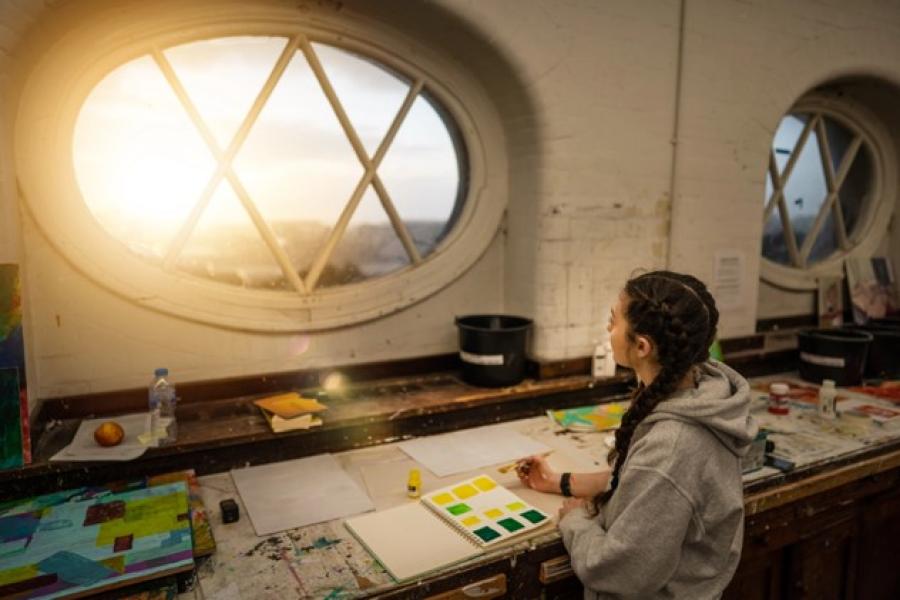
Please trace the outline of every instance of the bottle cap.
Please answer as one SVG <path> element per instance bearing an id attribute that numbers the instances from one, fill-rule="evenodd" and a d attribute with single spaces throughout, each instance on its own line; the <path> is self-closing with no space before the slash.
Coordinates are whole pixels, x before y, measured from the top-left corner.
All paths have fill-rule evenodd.
<path id="1" fill-rule="evenodd" d="M 772 383 L 769 388 L 770 392 L 775 394 L 784 395 L 789 392 L 789 386 L 785 383 Z"/>
<path id="2" fill-rule="evenodd" d="M 154 373 L 156 377 L 167 376 L 168 376 L 169 373 L 167 368 L 157 368 Z"/>

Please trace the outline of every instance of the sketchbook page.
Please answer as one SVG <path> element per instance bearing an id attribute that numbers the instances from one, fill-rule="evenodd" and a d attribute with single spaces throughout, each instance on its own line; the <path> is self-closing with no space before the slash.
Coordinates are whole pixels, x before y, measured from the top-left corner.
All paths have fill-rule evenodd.
<path id="1" fill-rule="evenodd" d="M 547 451 L 549 447 L 503 425 L 495 425 L 464 430 L 446 434 L 425 437 L 399 443 L 401 449 L 415 460 L 439 477 L 461 473 L 500 463 L 514 460 Z"/>
<path id="2" fill-rule="evenodd" d="M 499 484 L 489 476 L 484 474 L 438 490 L 423 497 L 421 501 L 440 517 L 462 532 L 474 542 L 481 546 L 493 546 L 547 524 L 551 520 L 549 516 Z"/>
<path id="3" fill-rule="evenodd" d="M 135 459 L 143 454 L 148 448 L 137 439 L 149 429 L 149 413 L 138 413 L 112 417 L 82 420 L 71 443 L 49 459 L 53 461 L 123 461 Z M 122 442 L 116 446 L 106 447 L 100 446 L 95 440 L 93 434 L 97 427 L 102 423 L 107 421 L 115 421 L 123 428 L 124 434 Z"/>
<path id="4" fill-rule="evenodd" d="M 231 475 L 256 532 L 260 536 L 374 510 L 374 506 L 367 494 L 347 474 L 332 454 L 323 454 L 316 456 L 240 469 L 232 470 Z"/>
<path id="5" fill-rule="evenodd" d="M 481 554 L 483 551 L 436 516 L 420 502 L 412 502 L 394 508 L 347 519 L 344 525 L 385 568 L 399 582 L 412 579 Z"/>

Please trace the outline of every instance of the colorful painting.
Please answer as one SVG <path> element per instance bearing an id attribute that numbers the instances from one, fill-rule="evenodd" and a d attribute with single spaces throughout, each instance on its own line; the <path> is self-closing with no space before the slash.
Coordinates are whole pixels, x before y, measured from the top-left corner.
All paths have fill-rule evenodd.
<path id="1" fill-rule="evenodd" d="M 551 418 L 566 430 L 591 432 L 592 431 L 605 431 L 618 428 L 629 405 L 627 402 L 612 402 L 604 404 L 552 411 L 548 411 Z"/>
<path id="2" fill-rule="evenodd" d="M 545 524 L 549 521 L 549 517 L 538 509 L 530 505 L 485 474 L 424 496 L 422 500 L 430 509 L 465 533 L 471 539 L 481 546 L 488 546 Z"/>
<path id="3" fill-rule="evenodd" d="M 22 328 L 22 307 L 18 264 L 0 264 L 0 469 L 19 467 L 31 461 L 27 398 L 26 391 L 24 344 Z"/>
<path id="4" fill-rule="evenodd" d="M 18 598 L 53 598 L 114 588 L 151 576 L 160 576 L 193 568 L 192 538 L 187 485 L 184 480 L 118 492 L 88 488 L 84 496 L 72 496 L 73 491 L 59 492 L 33 498 L 14 505 L 7 504 L 0 518 L 0 597 L 14 596 Z"/>
<path id="5" fill-rule="evenodd" d="M 112 493 L 137 490 L 152 486 L 162 485 L 181 481 L 187 485 L 193 543 L 193 555 L 197 558 L 213 554 L 216 547 L 209 521 L 207 511 L 202 499 L 199 483 L 193 469 L 150 476 L 135 480 L 110 482 L 99 486 L 86 486 L 34 497 L 0 502 L 0 518 L 9 514 L 36 511 L 65 502 L 78 501 L 102 497 Z"/>

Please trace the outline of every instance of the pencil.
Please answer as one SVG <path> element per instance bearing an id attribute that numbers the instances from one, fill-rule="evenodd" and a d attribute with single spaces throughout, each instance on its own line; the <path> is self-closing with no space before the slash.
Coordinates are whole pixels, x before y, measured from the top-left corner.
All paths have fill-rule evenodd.
<path id="1" fill-rule="evenodd" d="M 499 473 L 505 474 L 518 465 L 525 459 L 523 458 L 502 466 L 497 469 Z M 554 450 L 551 450 L 540 454 L 539 456 L 544 457 L 548 456 L 554 452 Z"/>

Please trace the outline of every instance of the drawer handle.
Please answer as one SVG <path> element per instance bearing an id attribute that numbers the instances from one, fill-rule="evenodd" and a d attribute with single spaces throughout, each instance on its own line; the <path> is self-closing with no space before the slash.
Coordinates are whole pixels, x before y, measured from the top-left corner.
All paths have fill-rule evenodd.
<path id="1" fill-rule="evenodd" d="M 502 573 L 495 576 L 472 583 L 443 593 L 428 597 L 428 600 L 466 600 L 470 599 L 489 600 L 505 596 L 507 592 L 506 575 Z"/>
<path id="2" fill-rule="evenodd" d="M 545 585 L 552 582 L 557 581 L 573 576 L 574 572 L 568 555 L 563 555 L 542 562 L 540 566 L 539 577 L 540 582 Z"/>

